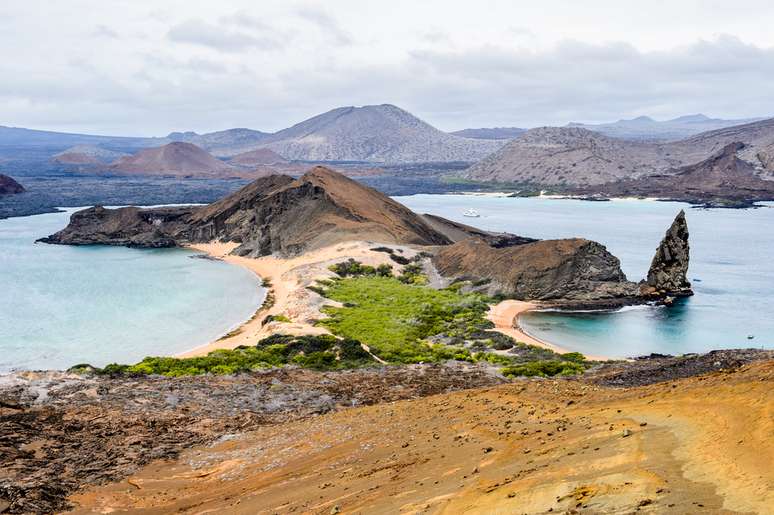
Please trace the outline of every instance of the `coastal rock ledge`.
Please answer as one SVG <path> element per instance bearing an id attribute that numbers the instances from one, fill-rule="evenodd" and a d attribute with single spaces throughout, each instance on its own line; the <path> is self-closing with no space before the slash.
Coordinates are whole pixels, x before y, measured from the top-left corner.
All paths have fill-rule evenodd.
<path id="1" fill-rule="evenodd" d="M 481 238 L 470 238 L 439 249 L 433 259 L 433 264 L 441 276 L 451 280 L 466 280 L 473 284 L 471 288 L 493 295 L 528 301 L 538 300 L 555 307 L 569 309 L 605 309 L 652 302 L 671 303 L 674 298 L 692 295 L 691 286 L 686 277 L 689 263 L 688 231 L 685 213 L 680 211 L 657 249 L 646 279 L 636 283 L 628 280 L 620 266 L 620 261 L 599 243 L 579 238 L 528 242 L 497 248 Z"/>

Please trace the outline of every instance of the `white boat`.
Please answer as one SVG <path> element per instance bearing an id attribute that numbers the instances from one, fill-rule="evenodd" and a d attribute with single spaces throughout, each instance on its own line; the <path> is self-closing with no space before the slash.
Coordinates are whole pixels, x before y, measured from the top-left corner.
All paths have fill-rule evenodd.
<path id="1" fill-rule="evenodd" d="M 463 212 L 463 216 L 470 217 L 480 217 L 480 214 L 475 210 L 471 208 Z"/>

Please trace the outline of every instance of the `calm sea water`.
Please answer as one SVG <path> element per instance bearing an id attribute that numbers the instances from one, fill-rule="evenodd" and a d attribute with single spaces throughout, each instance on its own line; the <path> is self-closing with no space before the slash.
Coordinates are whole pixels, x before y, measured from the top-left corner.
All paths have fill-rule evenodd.
<path id="1" fill-rule="evenodd" d="M 195 253 L 180 249 L 143 250 L 100 246 L 80 247 L 34 244 L 34 240 L 64 228 L 73 209 L 68 212 L 0 220 L 0 370 L 64 368 L 83 362 L 101 366 L 111 362 L 134 362 L 148 355 L 167 355 L 187 350 L 215 339 L 251 316 L 263 301 L 264 293 L 258 278 L 248 271 L 222 262 L 191 258 Z"/>
<path id="2" fill-rule="evenodd" d="M 630 280 L 638 281 L 645 276 L 654 252 L 679 209 L 685 209 L 690 230 L 691 262 L 689 273 L 696 294 L 675 307 L 639 307 L 604 313 L 536 313 L 523 316 L 520 321 L 527 331 L 538 337 L 579 352 L 618 357 L 636 356 L 653 352 L 674 354 L 743 347 L 774 348 L 774 211 L 771 207 L 749 210 L 699 210 L 680 203 L 628 200 L 605 202 L 591 202 L 537 198 L 500 198 L 454 195 L 416 195 L 397 199 L 414 210 L 438 215 L 490 230 L 503 231 L 539 238 L 585 237 L 602 243 L 621 260 L 623 269 Z M 481 218 L 466 218 L 461 213 L 472 207 L 481 214 Z"/>

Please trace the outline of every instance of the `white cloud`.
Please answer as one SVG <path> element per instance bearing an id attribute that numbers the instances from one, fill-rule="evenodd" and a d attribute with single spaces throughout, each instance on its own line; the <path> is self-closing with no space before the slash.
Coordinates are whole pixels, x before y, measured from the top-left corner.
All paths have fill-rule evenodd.
<path id="1" fill-rule="evenodd" d="M 208 131 L 238 126 L 274 131 L 336 106 L 389 102 L 402 106 L 444 130 L 470 126 L 563 124 L 569 121 L 603 121 L 646 114 L 662 119 L 695 112 L 724 117 L 774 115 L 774 90 L 769 85 L 774 72 L 774 33 L 758 21 L 774 17 L 774 4 L 739 0 L 731 6 L 718 0 L 711 8 L 697 9 L 695 2 L 633 1 L 568 2 L 545 0 L 539 4 L 493 0 L 477 5 L 442 0 L 375 2 L 347 0 L 293 4 L 278 0 L 230 0 L 194 4 L 186 0 L 169 0 L 160 5 L 149 0 L 71 0 L 63 4 L 37 0 L 6 0 L 0 3 L 0 125 L 122 134 L 164 134 L 172 130 Z"/>
<path id="2" fill-rule="evenodd" d="M 167 35 L 169 41 L 199 45 L 221 51 L 232 52 L 239 52 L 251 48 L 266 50 L 273 50 L 281 47 L 281 43 L 272 34 L 264 35 L 259 32 L 249 32 L 232 29 L 223 23 L 213 24 L 197 19 L 190 19 L 171 27 Z"/>

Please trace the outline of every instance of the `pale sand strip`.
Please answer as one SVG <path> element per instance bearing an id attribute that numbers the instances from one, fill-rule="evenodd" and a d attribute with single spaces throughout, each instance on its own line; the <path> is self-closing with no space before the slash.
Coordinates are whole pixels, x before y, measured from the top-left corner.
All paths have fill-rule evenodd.
<path id="1" fill-rule="evenodd" d="M 309 252 L 294 258 L 285 259 L 272 256 L 249 258 L 230 255 L 237 243 L 220 243 L 198 244 L 189 247 L 232 264 L 247 268 L 263 279 L 271 283 L 270 294 L 275 300 L 272 306 L 260 308 L 253 317 L 231 333 L 217 340 L 176 355 L 182 357 L 202 356 L 216 349 L 232 349 L 240 345 L 253 345 L 262 338 L 278 333 L 298 335 L 319 334 L 329 334 L 326 329 L 312 324 L 322 316 L 319 310 L 324 304 L 336 305 L 333 301 L 322 298 L 306 289 L 317 280 L 333 276 L 326 268 L 332 264 L 351 257 L 374 267 L 383 263 L 394 264 L 385 253 L 370 251 L 377 243 L 358 241 L 338 244 Z M 487 317 L 495 324 L 495 330 L 524 343 L 550 349 L 558 353 L 570 352 L 562 347 L 536 338 L 523 331 L 518 324 L 518 316 L 526 311 L 538 308 L 536 304 L 524 301 L 506 300 L 492 307 Z M 291 323 L 279 322 L 261 323 L 269 315 L 282 315 L 291 319 Z M 410 257 L 417 251 L 407 247 L 390 245 L 390 247 L 403 249 L 405 256 Z M 597 356 L 586 356 L 591 360 L 604 360 L 608 358 Z"/>
<path id="2" fill-rule="evenodd" d="M 317 279 L 331 278 L 334 274 L 327 269 L 332 264 L 351 258 L 356 259 L 364 264 L 375 266 L 385 263 L 398 267 L 386 253 L 370 251 L 378 244 L 372 242 L 357 241 L 338 244 L 305 253 L 301 256 L 285 259 L 272 256 L 257 258 L 240 257 L 228 254 L 238 245 L 234 243 L 220 243 L 198 244 L 189 247 L 232 264 L 242 266 L 252 271 L 263 279 L 271 283 L 271 294 L 274 298 L 274 305 L 259 309 L 254 317 L 229 334 L 217 340 L 177 355 L 181 357 L 203 356 L 216 349 L 231 349 L 241 345 L 254 345 L 261 339 L 276 333 L 297 335 L 320 334 L 330 334 L 326 329 L 313 325 L 314 321 L 324 316 L 318 311 L 324 304 L 337 305 L 334 301 L 323 298 L 307 289 Z M 293 322 L 272 322 L 262 325 L 263 320 L 269 315 L 283 315 Z M 412 257 L 417 251 L 400 245 L 389 245 L 395 249 L 402 249 L 405 257 Z"/>
<path id="3" fill-rule="evenodd" d="M 523 331 L 518 322 L 518 318 L 521 314 L 538 308 L 537 304 L 525 301 L 513 300 L 505 300 L 491 307 L 487 317 L 491 321 L 495 324 L 495 330 L 512 338 L 520 342 L 549 349 L 557 353 L 563 354 L 570 351 L 559 346 L 534 337 Z M 604 361 L 610 358 L 599 356 L 590 356 L 584 354 L 587 359 L 595 361 Z"/>

